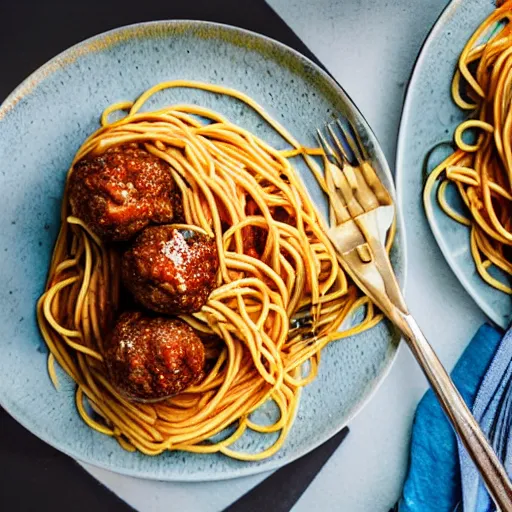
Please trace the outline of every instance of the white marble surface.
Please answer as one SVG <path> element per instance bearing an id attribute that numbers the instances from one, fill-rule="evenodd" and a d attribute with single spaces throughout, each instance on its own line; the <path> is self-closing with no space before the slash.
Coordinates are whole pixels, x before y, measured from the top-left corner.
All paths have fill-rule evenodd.
<path id="1" fill-rule="evenodd" d="M 373 128 L 393 169 L 397 135 L 405 85 L 422 42 L 448 0 L 376 0 L 369 2 L 362 0 L 269 0 L 269 2 L 343 86 L 359 107 Z M 387 512 L 399 495 L 406 471 L 411 424 L 416 404 L 428 385 L 407 349 L 402 345 L 396 361 L 387 378 L 367 406 L 350 424 L 351 433 L 294 507 L 295 512 L 308 512 L 319 509 L 358 512 Z M 465 293 L 441 258 L 435 264 L 431 255 L 439 256 L 439 252 L 422 220 L 406 218 L 408 245 L 409 254 L 407 300 L 414 315 L 447 367 L 451 368 L 474 332 L 486 318 Z M 186 484 L 144 481 L 118 475 L 90 467 L 85 468 L 140 512 L 156 512 L 172 510 L 215 512 L 222 509 L 265 477 L 265 475 L 217 483 Z"/>

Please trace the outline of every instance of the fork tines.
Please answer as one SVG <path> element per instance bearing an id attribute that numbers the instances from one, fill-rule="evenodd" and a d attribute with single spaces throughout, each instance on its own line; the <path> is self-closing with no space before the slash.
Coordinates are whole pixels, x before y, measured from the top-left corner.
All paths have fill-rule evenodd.
<path id="1" fill-rule="evenodd" d="M 360 146 L 360 139 L 356 132 L 357 143 L 350 131 L 337 119 L 336 126 L 346 144 L 339 139 L 333 124 L 326 125 L 326 137 L 317 129 L 318 137 L 326 156 L 325 171 L 325 176 L 328 193 L 331 204 L 330 213 L 331 228 L 378 207 L 392 204 L 392 199 L 368 161 L 364 147 Z M 353 158 L 348 155 L 347 148 L 352 152 Z"/>
<path id="2" fill-rule="evenodd" d="M 345 269 L 363 291 L 382 309 L 389 312 L 391 302 L 402 311 L 406 310 L 386 249 L 386 239 L 388 231 L 393 225 L 395 211 L 392 198 L 378 177 L 370 162 L 355 130 L 355 138 L 339 120 L 335 125 L 327 125 L 324 134 L 318 129 L 318 137 L 325 154 L 325 179 L 330 205 L 330 227 L 328 234 L 340 256 L 340 260 Z M 342 134 L 340 138 L 336 132 Z"/>

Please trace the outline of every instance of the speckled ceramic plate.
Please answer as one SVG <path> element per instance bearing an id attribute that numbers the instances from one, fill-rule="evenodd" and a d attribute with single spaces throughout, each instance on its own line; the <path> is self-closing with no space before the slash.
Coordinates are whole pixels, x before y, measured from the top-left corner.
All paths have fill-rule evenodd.
<path id="1" fill-rule="evenodd" d="M 409 201 L 422 202 L 421 192 L 426 173 L 432 170 L 451 150 L 448 144 L 429 154 L 436 145 L 444 141 L 450 143 L 455 127 L 467 116 L 452 102 L 450 88 L 455 67 L 460 53 L 468 39 L 483 20 L 495 7 L 494 0 L 456 0 L 449 4 L 428 37 L 417 61 L 409 86 L 404 107 L 398 144 L 396 182 L 404 209 Z M 433 233 L 444 256 L 463 286 L 487 315 L 501 327 L 506 328 L 510 323 L 512 311 L 512 300 L 509 296 L 487 285 L 478 274 L 470 251 L 469 238 L 469 229 L 447 217 L 438 205 L 436 198 L 432 197 L 433 210 L 428 212 L 428 219 Z M 453 187 L 449 192 L 449 203 L 462 212 L 463 206 L 456 191 Z"/>
<path id="2" fill-rule="evenodd" d="M 391 182 L 388 167 L 371 131 L 344 92 L 317 66 L 289 48 L 261 36 L 233 28 L 201 22 L 174 21 L 149 23 L 123 28 L 95 37 L 66 51 L 42 67 L 13 92 L 0 108 L 0 216 L 3 222 L 0 238 L 0 327 L 0 402 L 18 421 L 48 443 L 79 460 L 125 474 L 163 480 L 207 480 L 237 477 L 276 468 L 302 455 L 335 434 L 359 410 L 385 374 L 394 357 L 399 337 L 385 322 L 363 335 L 333 344 L 325 350 L 318 379 L 303 392 L 297 418 L 283 449 L 271 459 L 256 463 L 243 463 L 218 455 L 203 455 L 174 452 L 152 457 L 123 451 L 114 440 L 91 430 L 80 419 L 74 407 L 74 384 L 62 374 L 60 391 L 53 389 L 46 370 L 47 350 L 39 334 L 34 314 L 36 300 L 43 289 L 50 255 L 59 225 L 59 210 L 66 171 L 78 146 L 98 125 L 99 113 L 110 103 L 133 98 L 159 81 L 182 78 L 219 83 L 244 91 L 260 103 L 306 145 L 314 144 L 314 128 L 340 114 L 351 120 L 362 133 L 378 172 L 389 186 Z M 236 100 L 188 90 L 172 90 L 157 95 L 150 104 L 152 108 L 175 102 L 195 102 L 215 109 L 274 144 L 281 144 L 259 118 Z M 400 221 L 393 259 L 400 281 L 404 278 L 403 229 Z M 241 449 L 256 450 L 269 441 L 255 435 L 241 441 Z M 322 201 L 307 170 L 298 162 L 299 169 L 316 200 Z"/>

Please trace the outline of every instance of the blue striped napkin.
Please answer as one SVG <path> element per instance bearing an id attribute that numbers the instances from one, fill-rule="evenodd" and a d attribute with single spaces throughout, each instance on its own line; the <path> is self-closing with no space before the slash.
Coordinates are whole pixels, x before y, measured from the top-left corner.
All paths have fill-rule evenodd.
<path id="1" fill-rule="evenodd" d="M 429 389 L 420 402 L 414 420 L 408 473 L 399 505 L 399 512 L 451 512 L 462 509 L 466 512 L 491 512 L 496 510 L 475 467 L 464 448 L 460 445 L 433 392 Z M 478 331 L 459 360 L 452 373 L 452 378 L 464 399 L 487 435 L 498 455 L 504 463 L 508 474 L 512 475 L 512 440 L 510 434 L 512 423 L 512 328 L 506 334 L 485 323 Z"/>

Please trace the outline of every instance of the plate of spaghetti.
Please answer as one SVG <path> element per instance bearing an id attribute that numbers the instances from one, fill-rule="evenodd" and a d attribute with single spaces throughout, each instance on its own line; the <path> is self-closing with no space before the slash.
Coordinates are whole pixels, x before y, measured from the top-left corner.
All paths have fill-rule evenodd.
<path id="1" fill-rule="evenodd" d="M 510 84 L 512 70 L 508 56 L 512 49 L 512 3 L 471 0 L 467 2 L 451 2 L 430 35 L 420 56 L 411 80 L 402 123 L 399 163 L 421 154 L 423 160 L 415 170 L 420 173 L 423 165 L 423 205 L 433 233 L 446 259 L 462 284 L 486 314 L 501 327 L 507 328 L 511 319 L 512 269 L 510 248 L 512 244 L 512 165 L 510 145 Z M 406 173 L 400 169 L 402 186 L 406 188 Z"/>
<path id="2" fill-rule="evenodd" d="M 207 22 L 152 22 L 123 28 L 87 40 L 53 59 L 21 84 L 0 107 L 3 214 L 7 226 L 1 237 L 3 253 L 1 303 L 3 356 L 0 360 L 0 404 L 22 424 L 51 445 L 80 460 L 121 473 L 164 480 L 205 480 L 230 478 L 272 469 L 299 457 L 339 431 L 362 406 L 390 367 L 400 338 L 380 313 L 346 276 L 326 232 L 323 167 L 324 156 L 314 137 L 314 128 L 340 116 L 357 132 L 382 180 L 393 191 L 391 176 L 374 136 L 353 103 L 328 75 L 302 56 L 272 40 L 234 28 Z M 391 257 L 400 280 L 404 277 L 403 229 L 398 217 Z"/>

